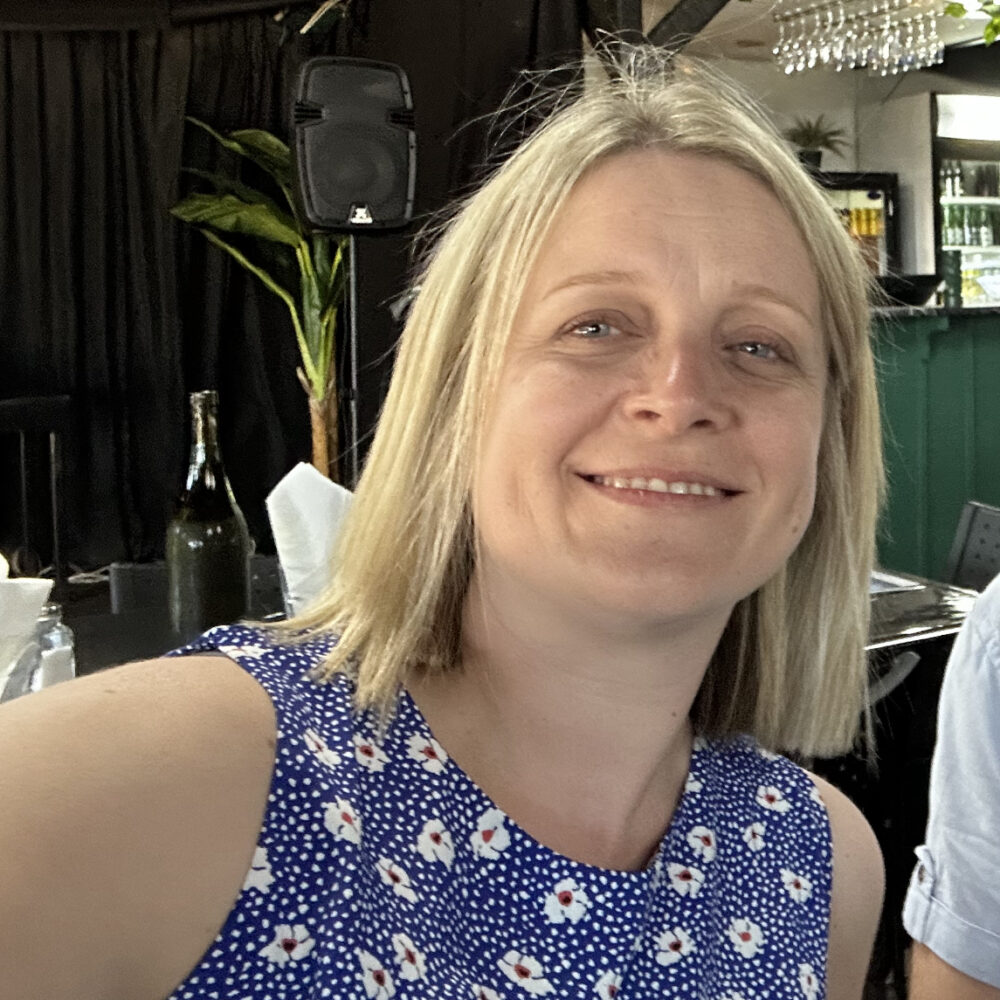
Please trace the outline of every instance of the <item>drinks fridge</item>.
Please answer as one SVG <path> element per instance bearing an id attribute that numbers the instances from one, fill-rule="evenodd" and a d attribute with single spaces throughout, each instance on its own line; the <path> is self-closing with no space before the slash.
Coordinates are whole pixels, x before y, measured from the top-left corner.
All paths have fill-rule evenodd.
<path id="1" fill-rule="evenodd" d="M 897 217 L 898 187 L 897 174 L 891 173 L 817 172 L 814 177 L 822 185 L 831 204 L 838 213 L 846 229 L 858 244 L 873 274 L 886 275 L 900 271 Z"/>
<path id="2" fill-rule="evenodd" d="M 934 153 L 937 272 L 943 275 L 955 275 L 961 289 L 961 305 L 967 308 L 1000 306 L 1000 97 L 938 94 L 935 101 L 935 124 Z"/>

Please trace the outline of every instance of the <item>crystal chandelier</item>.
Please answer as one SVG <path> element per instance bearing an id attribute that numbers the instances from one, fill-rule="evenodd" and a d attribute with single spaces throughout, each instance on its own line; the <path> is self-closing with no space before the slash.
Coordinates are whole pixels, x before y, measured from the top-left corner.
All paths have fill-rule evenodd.
<path id="1" fill-rule="evenodd" d="M 787 74 L 823 66 L 832 66 L 837 70 L 865 68 L 873 75 L 887 75 L 926 67 L 942 62 L 945 46 L 938 35 L 936 9 L 919 0 L 823 0 L 817 3 L 801 5 L 785 0 L 777 0 L 772 14 L 778 28 L 778 39 L 772 51 L 779 67 Z"/>

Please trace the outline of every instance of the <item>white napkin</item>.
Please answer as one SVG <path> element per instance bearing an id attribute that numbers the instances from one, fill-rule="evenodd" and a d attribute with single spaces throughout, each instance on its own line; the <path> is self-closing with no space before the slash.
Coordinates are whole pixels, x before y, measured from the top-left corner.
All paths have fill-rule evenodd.
<path id="1" fill-rule="evenodd" d="M 281 571 L 286 610 L 290 616 L 299 613 L 324 590 L 331 577 L 333 548 L 352 498 L 352 493 L 324 476 L 310 464 L 299 463 L 279 481 L 268 496 L 266 502 Z"/>
<path id="2" fill-rule="evenodd" d="M 6 559 L 0 554 L 0 698 L 3 692 L 10 674 L 26 649 L 34 640 L 37 621 L 52 588 L 52 581 L 32 578 L 8 579 L 9 567 Z"/>

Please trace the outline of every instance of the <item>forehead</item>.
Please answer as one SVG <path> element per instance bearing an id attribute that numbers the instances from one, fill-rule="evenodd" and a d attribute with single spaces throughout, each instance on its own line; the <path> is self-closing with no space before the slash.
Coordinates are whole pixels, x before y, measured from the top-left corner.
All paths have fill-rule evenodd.
<path id="1" fill-rule="evenodd" d="M 638 150 L 615 155 L 595 165 L 575 184 L 543 241 L 525 291 L 527 299 L 555 283 L 574 280 L 574 275 L 634 274 L 658 281 L 683 280 L 693 294 L 722 293 L 742 285 L 765 288 L 790 298 L 797 307 L 820 320 L 819 285 L 807 245 L 788 212 L 762 181 L 727 161 L 701 154 L 655 150 Z"/>

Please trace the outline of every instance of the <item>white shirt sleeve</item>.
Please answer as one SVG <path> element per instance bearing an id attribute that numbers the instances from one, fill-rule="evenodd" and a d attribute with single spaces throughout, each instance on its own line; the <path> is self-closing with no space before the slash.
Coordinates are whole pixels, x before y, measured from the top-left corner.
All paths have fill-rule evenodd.
<path id="1" fill-rule="evenodd" d="M 929 814 L 925 843 L 916 849 L 918 858 L 904 906 L 903 921 L 908 933 L 953 967 L 974 978 L 1000 988 L 1000 576 L 980 596 L 955 641 L 944 676 L 938 711 L 937 737 L 931 770 Z"/>

